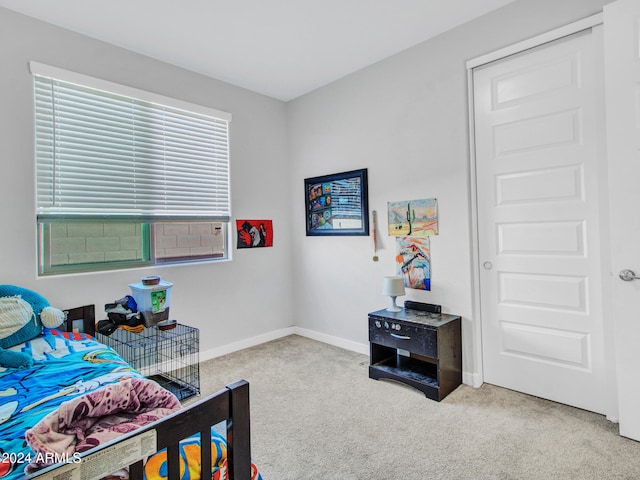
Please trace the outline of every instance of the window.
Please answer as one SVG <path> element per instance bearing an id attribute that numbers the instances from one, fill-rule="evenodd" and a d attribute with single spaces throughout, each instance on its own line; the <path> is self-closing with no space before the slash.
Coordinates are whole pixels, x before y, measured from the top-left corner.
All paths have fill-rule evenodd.
<path id="1" fill-rule="evenodd" d="M 32 62 L 29 66 L 34 77 L 37 214 L 39 237 L 39 272 L 44 275 L 71 272 L 123 268 L 154 264 L 228 258 L 228 242 L 230 223 L 230 192 L 228 128 L 231 116 L 227 113 L 187 103 Z"/>

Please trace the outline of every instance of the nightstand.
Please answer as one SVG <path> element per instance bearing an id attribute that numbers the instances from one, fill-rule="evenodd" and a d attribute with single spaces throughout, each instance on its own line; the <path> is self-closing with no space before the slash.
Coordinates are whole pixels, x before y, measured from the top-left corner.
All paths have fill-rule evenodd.
<path id="1" fill-rule="evenodd" d="M 462 383 L 461 322 L 461 317 L 453 315 L 427 312 L 403 308 L 398 312 L 383 310 L 373 312 L 368 314 L 369 328 L 370 356 L 369 377 L 373 379 L 391 379 L 411 386 L 423 392 L 429 398 L 439 402 Z"/>

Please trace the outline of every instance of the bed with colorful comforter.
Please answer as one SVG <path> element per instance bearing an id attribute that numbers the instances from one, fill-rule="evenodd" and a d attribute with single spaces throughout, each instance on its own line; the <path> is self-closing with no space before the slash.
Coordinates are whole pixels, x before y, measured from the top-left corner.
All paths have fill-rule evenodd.
<path id="1" fill-rule="evenodd" d="M 80 462 L 83 453 L 169 415 L 181 409 L 179 401 L 170 393 L 144 377 L 130 366 L 112 349 L 100 343 L 90 335 L 63 332 L 55 329 L 45 329 L 42 335 L 10 348 L 30 355 L 34 361 L 31 367 L 12 368 L 0 367 L 0 480 L 25 478 L 27 474 L 52 464 Z M 199 435 L 181 441 L 179 446 L 180 462 L 180 476 L 167 473 L 167 451 L 161 451 L 144 460 L 144 479 L 189 479 L 200 478 Z M 224 437 L 211 430 L 211 462 L 213 479 L 228 479 L 227 445 Z M 104 473 L 105 477 L 111 473 L 117 478 L 128 478 L 128 469 Z M 260 475 L 252 462 L 251 467 L 251 479 L 261 479 Z"/>

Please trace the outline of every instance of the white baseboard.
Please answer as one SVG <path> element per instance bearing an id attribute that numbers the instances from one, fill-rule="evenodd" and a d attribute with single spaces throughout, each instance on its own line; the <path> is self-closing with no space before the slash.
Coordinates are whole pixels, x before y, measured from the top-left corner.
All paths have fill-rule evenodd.
<path id="1" fill-rule="evenodd" d="M 478 373 L 463 372 L 463 384 L 476 388 L 482 387 L 483 382 L 482 374 Z"/>
<path id="2" fill-rule="evenodd" d="M 278 330 L 246 339 L 219 347 L 204 351 L 200 351 L 200 362 L 205 361 L 248 348 L 255 346 L 290 335 L 295 334 L 295 327 L 290 327 Z"/>
<path id="3" fill-rule="evenodd" d="M 200 352 L 200 361 L 205 361 L 238 351 L 291 335 L 295 334 L 318 341 L 366 355 L 370 354 L 368 344 L 362 344 L 311 330 L 293 326 L 264 334 L 230 344 Z"/>
<path id="4" fill-rule="evenodd" d="M 293 327 L 295 334 L 335 346 L 358 353 L 369 355 L 369 344 L 363 344 L 337 337 L 311 330 L 298 327 Z"/>

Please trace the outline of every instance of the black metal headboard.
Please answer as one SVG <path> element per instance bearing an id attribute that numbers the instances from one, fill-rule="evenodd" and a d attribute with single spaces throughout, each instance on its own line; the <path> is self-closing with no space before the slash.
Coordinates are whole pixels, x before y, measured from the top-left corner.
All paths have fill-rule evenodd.
<path id="1" fill-rule="evenodd" d="M 86 305 L 64 310 L 66 317 L 66 321 L 58 328 L 64 331 L 85 333 L 91 335 L 95 335 L 95 305 Z"/>

